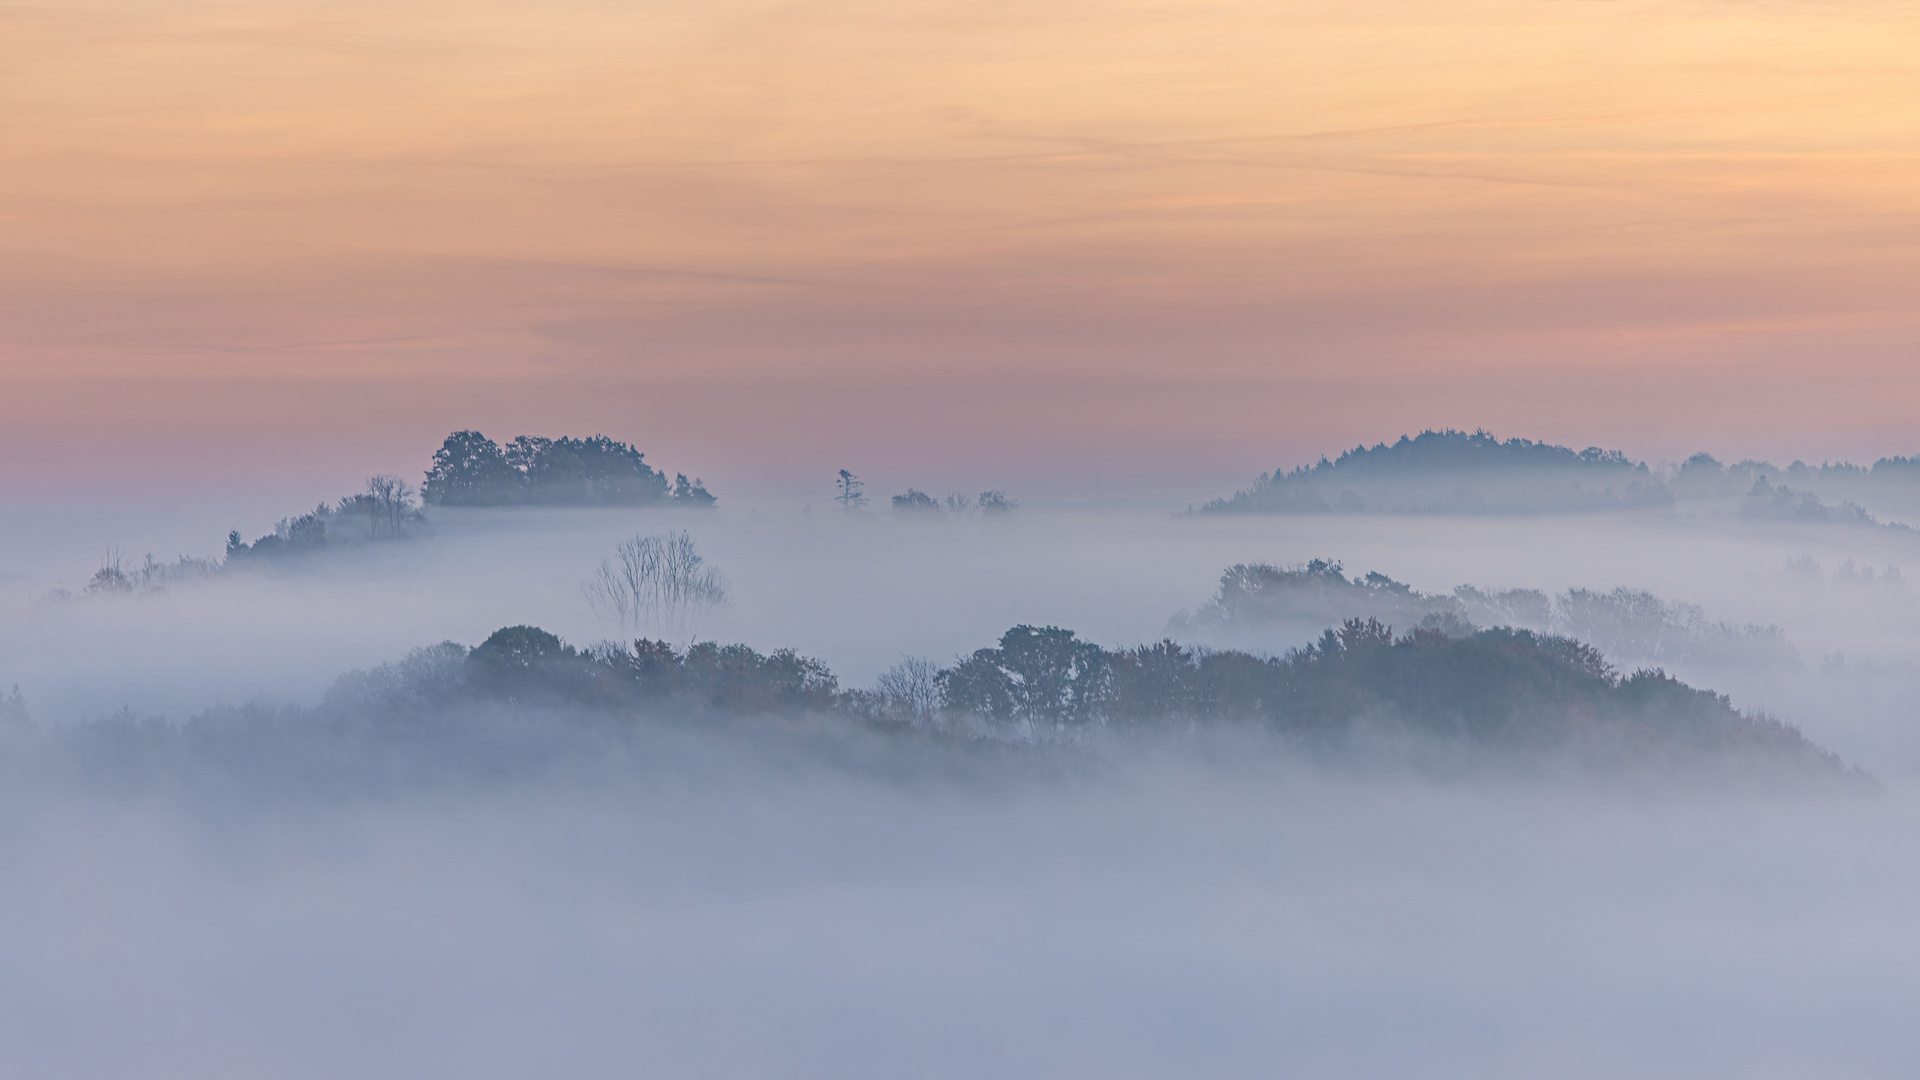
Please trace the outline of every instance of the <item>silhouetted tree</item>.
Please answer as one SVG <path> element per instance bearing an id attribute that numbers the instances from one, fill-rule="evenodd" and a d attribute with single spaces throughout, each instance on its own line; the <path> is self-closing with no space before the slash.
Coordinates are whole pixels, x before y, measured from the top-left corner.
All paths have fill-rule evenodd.
<path id="1" fill-rule="evenodd" d="M 544 505 L 656 505 L 675 499 L 676 493 L 664 475 L 645 463 L 644 454 L 630 445 L 600 434 L 586 438 L 517 436 L 503 449 L 474 430 L 452 433 L 435 456 L 424 490 L 428 503 L 451 505 L 499 505 L 517 503 Z M 682 487 L 679 500 L 684 505 L 712 504 L 712 496 L 697 481 Z"/>
<path id="2" fill-rule="evenodd" d="M 712 508 L 718 500 L 704 487 L 703 481 L 697 478 L 689 482 L 685 473 L 677 473 L 672 493 L 672 500 L 677 505 L 692 508 Z"/>
<path id="3" fill-rule="evenodd" d="M 863 493 L 864 484 L 859 478 L 844 468 L 838 471 L 836 500 L 843 514 L 849 514 L 866 505 L 867 500 Z"/>
<path id="4" fill-rule="evenodd" d="M 1097 645 L 1077 639 L 1073 632 L 1059 628 L 1022 625 L 1009 629 L 995 649 L 978 650 L 942 679 L 946 702 L 957 709 L 1023 725 L 1033 738 L 1044 738 L 1068 726 L 1099 720 L 1110 684 L 1106 653 Z"/>
<path id="5" fill-rule="evenodd" d="M 423 486 L 423 494 L 428 503 L 439 505 L 496 505 L 520 501 L 524 476 L 507 458 L 498 445 L 477 431 L 468 430 L 451 433 L 435 453 Z"/>
<path id="6" fill-rule="evenodd" d="M 592 666 L 575 649 L 562 643 L 556 636 L 536 627 L 521 625 L 498 629 L 463 659 L 470 684 L 489 693 L 516 700 L 579 697 L 592 682 Z"/>
<path id="7" fill-rule="evenodd" d="M 940 503 L 925 493 L 910 488 L 906 493 L 893 496 L 891 500 L 892 510 L 897 513 L 918 514 L 940 513 L 941 508 Z"/>

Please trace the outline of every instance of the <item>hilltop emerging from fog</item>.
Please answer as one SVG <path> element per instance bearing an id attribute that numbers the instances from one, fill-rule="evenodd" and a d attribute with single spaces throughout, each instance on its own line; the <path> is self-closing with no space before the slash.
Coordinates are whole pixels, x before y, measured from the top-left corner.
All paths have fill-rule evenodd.
<path id="1" fill-rule="evenodd" d="M 1255 735 L 1308 760 L 1394 763 L 1449 771 L 1476 764 L 1572 766 L 1609 775 L 1759 779 L 1764 782 L 1851 781 L 1859 776 L 1787 724 L 1737 711 L 1726 698 L 1650 670 L 1622 676 L 1594 648 L 1568 638 L 1509 629 L 1422 628 L 1397 636 L 1379 621 L 1353 619 L 1281 657 L 1184 647 L 1171 641 L 1111 651 L 1057 627 L 1018 626 L 945 669 L 921 660 L 901 663 L 870 690 L 846 690 L 823 664 L 786 649 L 765 655 L 745 645 L 696 644 L 683 650 L 655 640 L 580 650 L 533 626 L 504 627 L 472 650 L 453 642 L 418 650 L 400 662 L 342 676 L 317 709 L 222 708 L 177 725 L 125 715 L 54 732 L 53 741 L 81 771 L 125 779 L 212 778 L 219 784 L 383 787 L 445 772 L 521 776 L 566 761 L 644 752 L 650 738 L 668 732 L 715 730 L 781 740 L 857 735 L 925 753 L 974 747 L 1027 752 L 1086 748 L 1130 735 L 1179 740 L 1207 732 Z M 41 742 L 18 697 L 0 702 L 9 749 Z"/>
<path id="2" fill-rule="evenodd" d="M 1594 511 L 1700 503 L 1729 504 L 1738 516 L 1761 519 L 1878 525 L 1875 514 L 1905 518 L 1920 512 L 1920 458 L 1883 458 L 1869 468 L 1842 463 L 1811 466 L 1797 461 L 1784 468 L 1752 459 L 1725 466 L 1708 454 L 1699 453 L 1674 470 L 1657 470 L 1618 451 L 1592 447 L 1581 450 L 1518 438 L 1502 441 L 1485 432 L 1427 431 L 1391 443 L 1355 447 L 1335 459 L 1260 475 L 1251 488 L 1205 504 L 1203 513 L 1544 513 Z"/>

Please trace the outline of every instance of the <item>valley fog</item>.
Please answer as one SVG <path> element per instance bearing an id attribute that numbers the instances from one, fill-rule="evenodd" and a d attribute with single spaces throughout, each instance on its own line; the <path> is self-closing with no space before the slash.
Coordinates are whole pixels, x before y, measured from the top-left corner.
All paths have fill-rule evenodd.
<path id="1" fill-rule="evenodd" d="M 1920 989 L 1919 739 L 1911 717 L 1920 611 L 1905 579 L 1911 534 L 1637 512 L 1571 517 L 1359 516 L 1217 517 L 1029 506 L 1007 517 L 916 520 L 763 510 L 435 510 L 430 535 L 123 594 L 85 593 L 106 547 L 172 560 L 184 529 L 47 512 L 6 536 L 0 684 L 16 683 L 42 737 L 12 742 L 0 795 L 1 938 L 0 1066 L 35 1076 L 1044 1076 L 1589 1077 L 1904 1076 L 1919 1048 L 1901 1009 Z M 1337 560 L 1353 578 L 1375 569 L 1429 599 L 1455 589 L 1643 589 L 1730 626 L 1776 627 L 1789 651 L 1710 656 L 1674 672 L 1790 723 L 1873 779 L 1808 783 L 1465 762 L 1432 767 L 1300 755 L 1263 736 L 1189 728 L 1034 745 L 865 728 L 840 719 L 662 714 L 609 738 L 601 714 L 461 712 L 391 742 L 299 742 L 301 725 L 360 723 L 350 712 L 306 712 L 340 676 L 448 638 L 472 647 L 503 626 L 534 624 L 581 645 L 617 636 L 582 587 L 625 539 L 684 530 L 732 600 L 706 616 L 697 636 L 818 657 L 849 688 L 869 685 L 905 655 L 951 664 L 1019 623 L 1058 625 L 1115 648 L 1197 623 L 1231 565 Z M 195 759 L 246 721 L 289 735 Z M 1246 645 L 1279 655 L 1311 636 L 1254 626 Z M 154 734 L 208 715 L 176 744 Z"/>
<path id="2" fill-rule="evenodd" d="M 275 810 L 161 797 L 25 800 L 15 788 L 0 819 L 0 916 L 17 929 L 0 947 L 8 973 L 0 1056 L 18 1076 L 530 1076 L 917 1076 L 1044 1075 L 1598 1077 L 1903 1076 L 1918 1049 L 1903 1007 L 1920 988 L 1920 869 L 1907 854 L 1920 811 L 1910 795 L 1749 797 L 1512 780 L 1473 785 L 1308 773 L 1244 751 L 1216 756 L 1116 756 L 1074 775 L 982 781 L 722 753 L 628 782 L 514 786 Z"/>
<path id="3" fill-rule="evenodd" d="M 1057 625 L 1112 647 L 1165 637 L 1171 617 L 1206 603 L 1229 564 L 1337 559 L 1354 575 L 1376 570 L 1420 590 L 1443 595 L 1458 586 L 1545 591 L 1635 589 L 1699 608 L 1713 622 L 1778 628 L 1798 660 L 1700 664 L 1659 660 L 1676 674 L 1733 696 L 1736 707 L 1778 715 L 1883 778 L 1920 769 L 1920 730 L 1907 703 L 1920 686 L 1911 660 L 1920 637 L 1920 598 L 1901 574 L 1920 546 L 1912 532 L 1711 519 L 1664 511 L 1564 516 L 1353 515 L 1190 517 L 1139 509 L 1095 511 L 1032 505 L 1005 519 L 921 520 L 734 508 L 704 513 L 622 509 L 533 510 L 436 509 L 432 534 L 399 544 L 338 550 L 296 570 L 265 567 L 147 594 L 48 601 L 54 588 L 78 589 L 111 549 L 131 566 L 144 556 L 217 555 L 217 524 L 199 547 L 186 544 L 184 527 L 152 529 L 134 512 L 118 518 L 15 504 L 10 518 L 38 526 L 12 530 L 0 555 L 0 686 L 17 683 L 41 722 L 63 724 L 124 710 L 178 721 L 218 703 L 312 703 L 334 677 L 445 639 L 473 645 L 501 625 L 536 624 L 582 646 L 623 633 L 596 615 L 581 587 L 626 537 L 685 529 L 730 585 L 731 603 L 702 621 L 697 636 L 818 657 L 848 686 L 863 686 L 906 655 L 947 662 L 991 642 L 1011 624 Z M 1266 635 L 1241 644 L 1275 654 L 1311 639 L 1307 633 Z"/>

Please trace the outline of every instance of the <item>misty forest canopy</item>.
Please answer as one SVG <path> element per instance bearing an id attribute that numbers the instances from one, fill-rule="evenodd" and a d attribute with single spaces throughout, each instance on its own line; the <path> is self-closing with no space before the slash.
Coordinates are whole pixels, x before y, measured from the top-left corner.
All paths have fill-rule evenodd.
<path id="1" fill-rule="evenodd" d="M 646 506 L 669 505 L 700 508 L 711 507 L 717 502 L 700 481 L 678 473 L 672 482 L 645 462 L 643 452 L 601 434 L 586 438 L 517 436 L 503 447 L 476 430 L 451 433 L 435 453 L 421 492 L 427 504 L 453 506 Z"/>
<path id="2" fill-rule="evenodd" d="M 871 690 L 844 690 L 825 665 L 786 649 L 767 654 L 741 644 L 696 643 L 684 649 L 651 639 L 579 650 L 537 626 L 506 626 L 472 649 L 452 642 L 417 650 L 397 662 L 340 676 L 317 708 L 223 707 L 178 725 L 124 715 L 41 734 L 16 695 L 2 702 L 9 747 L 57 742 L 87 764 L 125 773 L 185 762 L 231 770 L 289 770 L 309 777 L 356 759 L 355 744 L 385 766 L 409 755 L 444 762 L 484 760 L 491 771 L 531 768 L 569 738 L 645 732 L 660 724 L 766 723 L 818 731 L 826 720 L 934 746 L 1076 747 L 1099 732 L 1183 736 L 1206 728 L 1268 734 L 1308 754 L 1396 755 L 1415 764 L 1486 760 L 1566 760 L 1610 770 L 1848 779 L 1859 776 L 1788 725 L 1733 709 L 1728 699 L 1648 669 L 1623 677 L 1592 647 L 1568 638 L 1510 629 L 1396 632 L 1377 620 L 1354 619 L 1281 656 L 1185 647 L 1172 641 L 1111 651 L 1062 628 L 1021 625 L 945 668 L 925 661 L 903 661 Z"/>
<path id="3" fill-rule="evenodd" d="M 1309 638 L 1322 628 L 1355 619 L 1469 634 L 1484 626 L 1512 627 L 1585 641 L 1619 662 L 1653 665 L 1793 665 L 1800 659 L 1779 626 L 1735 625 L 1713 621 L 1696 605 L 1664 601 L 1648 591 L 1623 588 L 1604 592 L 1577 588 L 1553 595 L 1534 589 L 1484 589 L 1462 584 L 1450 594 L 1424 593 L 1377 571 L 1348 577 L 1339 561 L 1317 558 L 1301 565 L 1237 564 L 1223 572 L 1216 594 L 1191 615 L 1181 613 L 1170 620 L 1167 632 L 1183 640 L 1261 648 Z M 1898 570 L 1889 567 L 1889 581 L 1898 579 Z"/>
<path id="4" fill-rule="evenodd" d="M 1203 513 L 1530 513 L 1608 510 L 1716 500 L 1733 502 L 1740 517 L 1875 525 L 1873 512 L 1905 516 L 1920 513 L 1920 458 L 1882 458 L 1869 469 L 1844 463 L 1812 466 L 1797 461 L 1784 468 L 1749 459 L 1726 466 L 1704 452 L 1671 470 L 1656 470 L 1617 451 L 1592 447 L 1580 450 L 1519 438 L 1501 440 L 1484 431 L 1465 432 L 1448 429 L 1401 437 L 1397 442 L 1355 447 L 1335 459 L 1259 476 L 1252 487 L 1204 505 Z"/>

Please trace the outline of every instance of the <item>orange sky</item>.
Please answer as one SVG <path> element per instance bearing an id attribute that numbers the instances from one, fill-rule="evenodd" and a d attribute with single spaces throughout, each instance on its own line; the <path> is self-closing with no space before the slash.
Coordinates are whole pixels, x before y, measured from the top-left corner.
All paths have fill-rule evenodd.
<path id="1" fill-rule="evenodd" d="M 1473 426 L 1656 457 L 1695 449 L 1808 457 L 1920 453 L 1920 15 L 1911 4 L 1854 2 L 1208 2 L 1037 0 L 746 3 L 733 0 L 52 3 L 0 10 L 0 484 L 47 470 L 84 480 L 412 467 L 450 427 L 631 437 L 665 465 L 739 478 L 838 467 L 1006 472 L 1147 467 L 1237 476 L 1424 426 Z"/>

